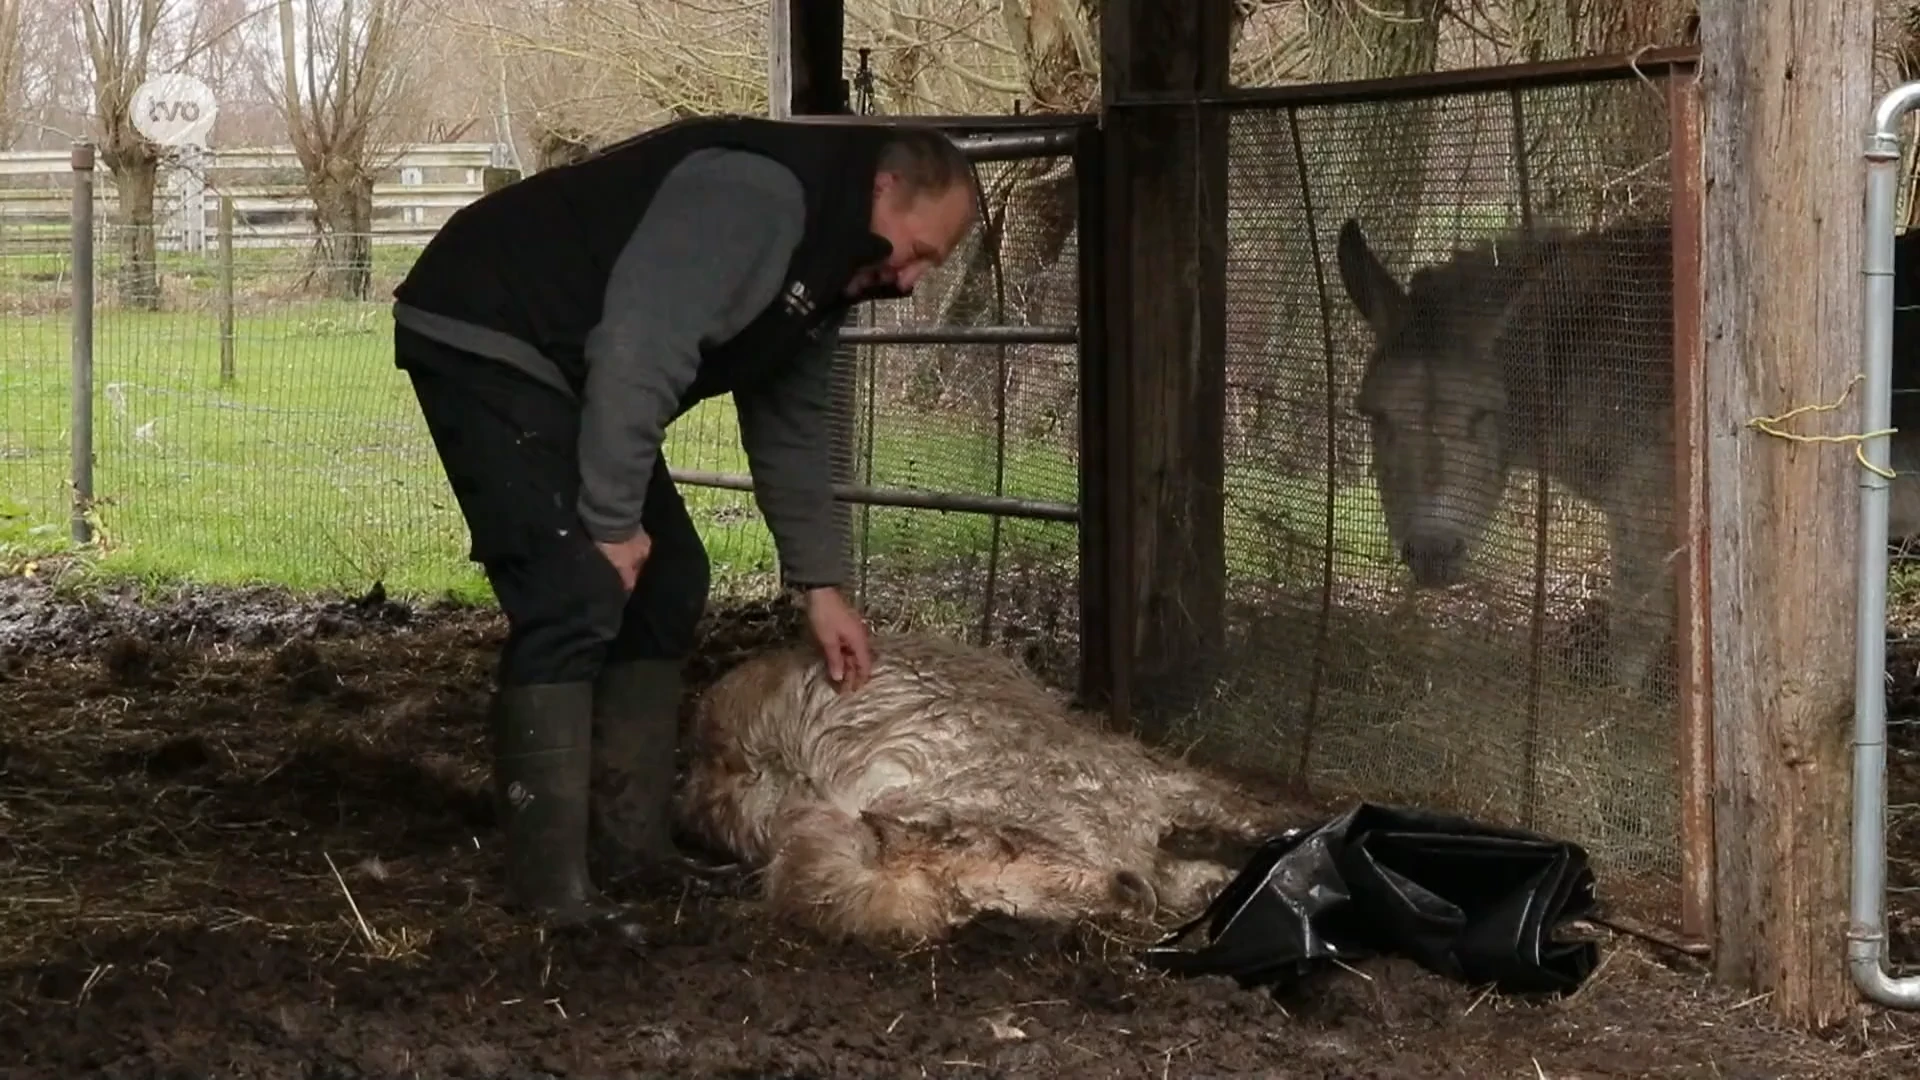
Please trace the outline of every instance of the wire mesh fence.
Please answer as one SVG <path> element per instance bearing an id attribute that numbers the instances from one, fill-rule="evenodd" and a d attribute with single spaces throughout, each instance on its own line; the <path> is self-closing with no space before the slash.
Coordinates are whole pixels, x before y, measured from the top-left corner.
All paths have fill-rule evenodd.
<path id="1" fill-rule="evenodd" d="M 67 534 L 66 490 L 69 473 L 69 348 L 71 337 L 72 256 L 61 236 L 49 229 L 0 229 L 0 403 L 0 544 L 54 544 Z"/>
<path id="2" fill-rule="evenodd" d="M 249 242 L 245 215 L 231 227 L 239 241 L 187 251 L 113 213 L 110 173 L 99 170 L 105 208 L 92 232 L 96 293 L 91 309 L 94 532 L 102 547 L 126 568 L 157 577 L 362 591 L 377 580 L 395 595 L 489 595 L 467 552 L 466 532 L 391 344 L 391 292 L 420 250 L 384 236 L 275 244 Z M 1017 648 L 1046 673 L 1069 682 L 1077 670 L 1078 350 L 1067 343 L 843 346 L 836 481 L 915 495 L 1001 496 L 1069 511 L 1043 520 L 912 506 L 847 506 L 855 586 L 879 626 L 918 625 Z M 0 542 L 28 552 L 65 538 L 70 504 L 74 246 L 39 237 L 10 251 L 0 231 Z M 857 314 L 852 329 L 926 324 L 1075 326 L 1079 316 L 1071 157 L 981 164 L 999 239 L 981 236 L 910 298 Z M 670 428 L 664 454 L 676 471 L 723 481 L 681 485 L 713 558 L 715 604 L 769 594 L 778 584 L 774 545 L 749 492 L 723 485 L 748 473 L 728 398 L 704 403 Z M 1005 268 L 1007 258 L 1027 260 L 1018 276 Z"/>
<path id="3" fill-rule="evenodd" d="M 1685 456 L 1676 443 L 1668 89 L 1662 79 L 1621 71 L 1617 77 L 1386 91 L 1379 86 L 1229 98 L 1228 141 L 1225 539 L 1228 643 L 1210 703 L 1186 720 L 1185 738 L 1237 762 L 1296 780 L 1318 793 L 1404 802 L 1529 826 L 1582 842 L 1622 891 L 1644 883 L 1647 915 L 1677 918 L 1693 822 L 1684 820 L 1683 735 L 1693 720 L 1676 691 L 1676 615 L 1690 610 L 1674 499 Z"/>

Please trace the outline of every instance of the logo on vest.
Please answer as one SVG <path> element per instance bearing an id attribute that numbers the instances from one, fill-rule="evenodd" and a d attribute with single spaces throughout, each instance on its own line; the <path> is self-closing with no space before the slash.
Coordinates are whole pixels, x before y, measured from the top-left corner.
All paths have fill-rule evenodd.
<path id="1" fill-rule="evenodd" d="M 804 319 L 810 318 L 815 312 L 816 306 L 804 282 L 796 280 L 790 283 L 783 296 L 783 304 L 790 313 L 799 318 Z"/>

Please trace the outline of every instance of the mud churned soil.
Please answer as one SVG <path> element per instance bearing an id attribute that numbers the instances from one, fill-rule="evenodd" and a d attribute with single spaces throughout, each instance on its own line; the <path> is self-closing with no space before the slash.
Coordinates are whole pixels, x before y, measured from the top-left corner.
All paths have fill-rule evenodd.
<path id="1" fill-rule="evenodd" d="M 0 1077 L 468 1077 L 1006 1077 L 1567 1078 L 1883 1078 L 1920 1076 L 1914 1028 L 1866 1011 L 1827 1040 L 1770 1028 L 1762 1006 L 1713 991 L 1693 962 L 1620 937 L 1607 939 L 1602 970 L 1570 1001 L 1510 1001 L 1391 960 L 1328 973 L 1276 997 L 1219 979 L 1177 980 L 1141 971 L 1118 941 L 1093 928 L 1049 933 L 1007 924 L 979 926 L 948 946 L 896 955 L 822 945 L 761 918 L 744 886 L 689 886 L 637 899 L 653 912 L 654 939 L 638 953 L 537 933 L 496 906 L 497 839 L 486 800 L 481 712 L 500 625 L 491 612 L 367 602 L 295 603 L 268 592 L 186 592 L 159 602 L 96 592 L 84 601 L 58 597 L 37 579 L 0 581 Z M 771 607 L 716 613 L 694 679 L 705 682 L 744 651 L 793 631 L 792 617 Z"/>

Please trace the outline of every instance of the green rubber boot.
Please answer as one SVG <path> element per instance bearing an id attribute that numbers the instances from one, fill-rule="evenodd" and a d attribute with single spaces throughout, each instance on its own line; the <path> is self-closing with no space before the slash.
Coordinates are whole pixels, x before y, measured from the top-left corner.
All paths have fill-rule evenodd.
<path id="1" fill-rule="evenodd" d="M 556 928 L 595 928 L 638 943 L 643 930 L 628 910 L 608 901 L 593 884 L 587 866 L 593 689 L 590 683 L 514 686 L 497 692 L 492 713 L 497 804 L 506 835 L 506 883 L 510 903 Z"/>
<path id="2" fill-rule="evenodd" d="M 614 663 L 605 667 L 595 685 L 593 712 L 595 755 L 591 810 L 594 855 L 609 877 L 658 884 L 672 882 L 689 867 L 673 839 L 671 803 L 675 787 L 679 713 L 683 691 L 681 663 L 670 660 L 647 659 Z"/>

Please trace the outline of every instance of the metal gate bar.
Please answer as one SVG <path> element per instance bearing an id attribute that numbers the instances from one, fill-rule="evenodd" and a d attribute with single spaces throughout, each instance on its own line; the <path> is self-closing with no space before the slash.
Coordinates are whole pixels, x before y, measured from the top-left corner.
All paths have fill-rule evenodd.
<path id="1" fill-rule="evenodd" d="M 975 513 L 1025 519 L 1078 523 L 1080 516 L 1078 508 L 1069 504 L 1009 497 L 891 488 L 854 484 L 834 484 L 835 499 L 849 504 L 917 508 L 943 511 Z M 696 486 L 751 492 L 755 486 L 749 476 L 704 470 L 669 468 L 674 482 Z"/>

